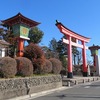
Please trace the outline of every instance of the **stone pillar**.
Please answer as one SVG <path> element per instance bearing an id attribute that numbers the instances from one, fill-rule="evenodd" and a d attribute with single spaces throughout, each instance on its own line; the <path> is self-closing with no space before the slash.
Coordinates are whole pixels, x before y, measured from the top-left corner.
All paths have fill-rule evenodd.
<path id="1" fill-rule="evenodd" d="M 99 76 L 100 76 L 100 56 L 99 55 L 95 55 L 95 62 L 96 66 L 95 64 L 96 68 L 96 75 Z"/>
<path id="2" fill-rule="evenodd" d="M 87 66 L 86 53 L 85 43 L 86 42 L 82 41 L 83 48 L 82 51 L 83 63 L 83 75 L 84 77 L 88 76 L 87 67 Z"/>
<path id="3" fill-rule="evenodd" d="M 69 40 L 68 49 L 68 76 L 66 77 L 70 78 L 74 78 L 73 77 L 72 64 L 72 49 L 71 40 L 71 36 L 67 36 L 68 40 Z"/>

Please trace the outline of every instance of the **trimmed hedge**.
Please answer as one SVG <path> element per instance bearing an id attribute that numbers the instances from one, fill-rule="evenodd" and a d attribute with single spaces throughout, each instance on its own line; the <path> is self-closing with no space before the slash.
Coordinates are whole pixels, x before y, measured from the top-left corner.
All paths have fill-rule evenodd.
<path id="1" fill-rule="evenodd" d="M 44 53 L 41 48 L 41 46 L 40 48 L 37 44 L 31 43 L 27 46 L 26 46 L 24 50 L 25 50 L 24 55 L 24 57 L 26 57 L 30 59 L 31 60 L 34 67 L 34 72 L 35 74 L 39 74 L 44 73 L 43 70 L 44 65 L 45 61 Z"/>
<path id="2" fill-rule="evenodd" d="M 43 71 L 44 69 L 44 73 L 51 73 L 52 71 L 52 63 L 47 59 L 46 58 L 45 63 Z"/>
<path id="3" fill-rule="evenodd" d="M 24 52 L 24 57 L 26 57 L 30 59 L 30 60 L 39 59 L 37 58 L 42 58 L 44 55 L 44 53 L 40 47 L 36 44 L 30 43 L 29 45 L 25 47 Z"/>
<path id="4" fill-rule="evenodd" d="M 0 77 L 5 78 L 10 78 L 15 76 L 17 72 L 17 70 L 16 66 L 17 66 L 16 60 L 10 57 L 2 57 L 4 58 L 0 59 Z"/>
<path id="5" fill-rule="evenodd" d="M 59 74 L 62 68 L 62 64 L 61 61 L 55 58 L 50 58 L 49 60 L 51 61 L 52 65 L 52 73 L 57 74 Z"/>
<path id="6" fill-rule="evenodd" d="M 27 58 L 23 57 L 16 57 L 15 60 L 16 58 L 17 66 L 17 75 L 26 76 L 31 76 L 33 73 L 33 65 L 31 61 Z"/>
<path id="7" fill-rule="evenodd" d="M 34 73 L 37 74 L 43 74 L 44 72 L 44 70 L 43 70 L 45 66 L 44 67 L 45 63 L 45 60 L 40 58 L 36 59 L 34 59 L 33 63 L 34 69 Z"/>

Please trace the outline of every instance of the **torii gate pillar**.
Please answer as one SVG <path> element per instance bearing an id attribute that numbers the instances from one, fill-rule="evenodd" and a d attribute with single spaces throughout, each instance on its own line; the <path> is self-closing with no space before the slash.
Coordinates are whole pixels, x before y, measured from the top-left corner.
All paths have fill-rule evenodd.
<path id="1" fill-rule="evenodd" d="M 67 77 L 69 78 L 73 78 L 73 72 L 72 68 L 73 70 L 72 66 L 73 68 L 72 63 L 72 46 L 74 46 L 82 48 L 82 52 L 83 62 L 83 76 L 86 76 L 84 77 L 88 76 L 87 68 L 86 53 L 86 49 L 87 49 L 89 48 L 84 45 L 86 44 L 84 43 L 89 42 L 90 38 L 85 37 L 74 32 L 67 28 L 61 23 L 57 21 L 55 22 L 57 22 L 56 25 L 62 34 L 63 33 L 66 37 L 68 39 L 63 39 L 63 42 L 67 44 L 68 44 L 68 73 Z M 70 41 L 73 39 L 71 38 L 77 39 L 75 40 L 79 40 L 83 43 L 81 44 L 79 44 L 75 42 Z"/>
<path id="2" fill-rule="evenodd" d="M 71 40 L 71 36 L 67 36 L 68 40 L 69 40 L 68 49 L 68 76 L 66 77 L 73 78 L 72 65 L 72 49 Z"/>
<path id="3" fill-rule="evenodd" d="M 86 42 L 82 41 L 83 48 L 82 51 L 83 63 L 83 67 L 82 65 L 83 69 L 83 76 L 87 76 L 88 74 L 87 67 L 86 54 L 86 50 L 85 46 L 86 48 L 85 43 Z"/>

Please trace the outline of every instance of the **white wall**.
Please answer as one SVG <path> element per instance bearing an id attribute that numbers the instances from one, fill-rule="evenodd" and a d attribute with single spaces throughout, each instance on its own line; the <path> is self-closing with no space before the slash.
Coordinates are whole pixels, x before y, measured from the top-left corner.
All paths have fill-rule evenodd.
<path id="1" fill-rule="evenodd" d="M 0 48 L 0 57 L 5 57 L 5 48 Z"/>

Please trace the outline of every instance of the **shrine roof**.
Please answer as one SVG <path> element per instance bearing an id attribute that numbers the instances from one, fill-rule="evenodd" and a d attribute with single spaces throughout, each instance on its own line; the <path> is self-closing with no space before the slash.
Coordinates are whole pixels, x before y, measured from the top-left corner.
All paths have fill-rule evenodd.
<path id="1" fill-rule="evenodd" d="M 4 48 L 9 46 L 10 44 L 4 40 L 0 40 L 0 47 L 4 47 Z"/>
<path id="2" fill-rule="evenodd" d="M 95 49 L 96 50 L 100 49 L 100 46 L 92 44 L 94 45 L 92 46 L 90 46 L 89 49 L 91 50 Z"/>
<path id="3" fill-rule="evenodd" d="M 41 24 L 40 23 L 30 19 L 24 16 L 20 13 L 18 13 L 18 14 L 12 17 L 5 20 L 2 20 L 2 22 L 4 25 L 5 26 L 11 26 L 18 23 L 22 23 L 28 25 L 29 27 L 33 27 L 39 25 L 37 24 Z"/>
<path id="4" fill-rule="evenodd" d="M 66 27 L 60 22 L 56 21 L 56 25 L 60 30 L 60 31 L 66 35 L 70 35 L 74 38 L 87 42 L 91 41 L 90 40 L 90 38 L 83 36 L 73 31 Z M 65 30 L 62 30 L 63 29 Z"/>

